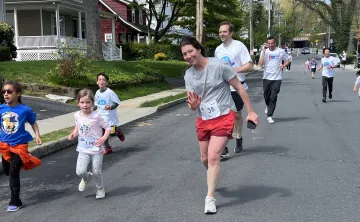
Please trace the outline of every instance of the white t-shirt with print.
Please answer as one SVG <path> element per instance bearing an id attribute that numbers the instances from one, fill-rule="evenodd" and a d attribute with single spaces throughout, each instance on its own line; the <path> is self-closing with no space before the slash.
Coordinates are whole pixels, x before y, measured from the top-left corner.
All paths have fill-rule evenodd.
<path id="1" fill-rule="evenodd" d="M 281 62 L 289 60 L 289 57 L 283 49 L 279 48 L 276 47 L 273 51 L 270 51 L 268 47 L 263 55 L 261 56 L 265 56 L 264 61 L 264 70 L 263 79 L 272 80 L 282 80 L 282 70 L 279 66 L 283 63 Z"/>
<path id="2" fill-rule="evenodd" d="M 346 61 L 347 55 L 348 54 L 344 53 L 343 56 L 342 60 L 345 61 Z"/>
<path id="3" fill-rule="evenodd" d="M 109 88 L 107 88 L 104 92 L 100 92 L 100 89 L 96 91 L 95 98 L 95 104 L 97 107 L 97 113 L 109 123 L 109 125 L 113 126 L 117 126 L 120 124 L 118 119 L 118 115 L 117 114 L 116 109 L 110 110 L 105 110 L 105 106 L 108 105 L 112 106 L 115 103 L 120 105 L 120 100 L 114 91 Z"/>
<path id="4" fill-rule="evenodd" d="M 245 45 L 241 42 L 237 40 L 232 40 L 230 44 L 227 46 L 223 43 L 216 48 L 215 53 L 215 57 L 221 60 L 222 60 L 233 68 L 238 68 L 242 66 L 247 63 L 252 62 L 249 52 Z M 245 74 L 247 73 L 237 73 L 237 75 L 238 79 L 242 82 L 246 80 Z M 249 89 L 245 82 L 243 85 L 245 89 Z M 231 86 L 230 85 L 231 91 L 237 91 Z"/>
<path id="5" fill-rule="evenodd" d="M 334 77 L 334 69 L 332 68 L 330 69 L 327 68 L 327 66 L 332 66 L 334 67 L 336 64 L 335 58 L 331 56 L 330 55 L 327 59 L 327 57 L 323 57 L 321 60 L 321 65 L 323 66 L 322 71 L 322 76 L 330 77 Z"/>

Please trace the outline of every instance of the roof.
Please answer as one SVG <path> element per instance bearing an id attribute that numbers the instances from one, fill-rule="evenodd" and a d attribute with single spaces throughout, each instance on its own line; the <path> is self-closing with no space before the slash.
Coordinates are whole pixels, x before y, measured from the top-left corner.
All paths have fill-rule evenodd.
<path id="1" fill-rule="evenodd" d="M 147 33 L 148 31 L 148 29 L 146 25 L 142 25 L 133 23 L 128 21 L 123 18 L 111 7 L 102 0 L 99 0 L 99 2 L 103 5 L 110 11 L 119 18 L 122 22 L 139 32 L 143 33 Z M 122 0 L 117 0 L 122 2 L 126 2 L 128 1 Z M 153 34 L 153 29 L 152 32 Z"/>

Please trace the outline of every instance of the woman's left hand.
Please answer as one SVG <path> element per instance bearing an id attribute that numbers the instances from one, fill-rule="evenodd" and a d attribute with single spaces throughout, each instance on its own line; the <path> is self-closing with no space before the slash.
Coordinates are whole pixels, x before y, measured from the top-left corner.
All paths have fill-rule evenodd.
<path id="1" fill-rule="evenodd" d="M 246 122 L 250 120 L 256 124 L 257 126 L 259 123 L 259 119 L 258 115 L 254 112 L 249 112 L 246 118 Z"/>

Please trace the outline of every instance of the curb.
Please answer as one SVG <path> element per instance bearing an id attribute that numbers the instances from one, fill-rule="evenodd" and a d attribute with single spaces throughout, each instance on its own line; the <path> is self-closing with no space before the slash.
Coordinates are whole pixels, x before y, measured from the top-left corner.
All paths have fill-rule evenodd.
<path id="1" fill-rule="evenodd" d="M 48 142 L 38 146 L 33 147 L 29 152 L 32 155 L 38 158 L 41 158 L 57 152 L 67 148 L 73 145 L 77 144 L 77 139 L 71 140 L 72 141 L 67 140 L 67 137 L 66 137 L 53 141 Z M 185 96 L 184 98 L 178 99 L 164 104 L 157 107 L 154 113 L 148 114 L 151 115 L 155 113 L 166 109 L 181 103 L 185 102 L 187 98 Z M 144 118 L 147 116 L 144 116 L 122 125 L 126 125 L 131 123 L 137 121 L 142 118 Z M 3 170 L 2 165 L 0 165 L 0 175 L 4 174 Z"/>

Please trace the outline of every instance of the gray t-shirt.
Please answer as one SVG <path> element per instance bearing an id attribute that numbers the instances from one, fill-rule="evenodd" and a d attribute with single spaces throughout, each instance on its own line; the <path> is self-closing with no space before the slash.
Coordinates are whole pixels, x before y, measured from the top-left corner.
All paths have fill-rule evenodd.
<path id="1" fill-rule="evenodd" d="M 214 58 L 209 58 L 208 63 L 205 68 L 201 71 L 197 71 L 194 66 L 192 66 L 186 70 L 184 80 L 185 78 L 186 91 L 194 92 L 198 95 L 202 97 L 202 103 L 209 103 L 216 100 L 218 106 L 220 111 L 220 115 L 225 115 L 229 113 L 231 109 L 235 111 L 236 110 L 235 105 L 231 96 L 230 86 L 228 82 L 234 78 L 237 74 L 231 67 L 224 64 L 220 61 Z M 202 117 L 200 109 L 198 109 L 198 116 Z"/>

